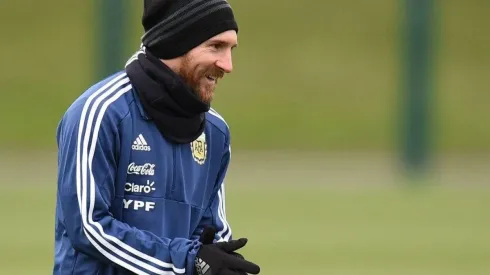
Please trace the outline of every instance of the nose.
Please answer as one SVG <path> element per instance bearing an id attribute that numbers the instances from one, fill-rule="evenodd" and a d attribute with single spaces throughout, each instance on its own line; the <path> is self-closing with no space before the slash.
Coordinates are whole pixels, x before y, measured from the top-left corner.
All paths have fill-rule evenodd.
<path id="1" fill-rule="evenodd" d="M 216 61 L 216 66 L 218 67 L 226 73 L 231 73 L 233 69 L 231 52 L 223 56 L 223 57 Z"/>

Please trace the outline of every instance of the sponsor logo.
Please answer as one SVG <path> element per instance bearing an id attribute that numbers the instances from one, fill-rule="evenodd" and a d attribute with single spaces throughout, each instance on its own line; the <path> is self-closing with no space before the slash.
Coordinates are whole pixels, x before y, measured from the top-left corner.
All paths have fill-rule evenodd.
<path id="1" fill-rule="evenodd" d="M 146 141 L 142 134 L 139 134 L 138 136 L 133 143 L 132 148 L 132 150 L 139 151 L 151 151 L 151 148 Z"/>
<path id="2" fill-rule="evenodd" d="M 133 200 L 129 200 L 123 199 L 124 208 L 127 209 L 133 209 L 137 211 L 143 209 L 144 209 L 144 211 L 148 212 L 155 208 L 155 202 L 143 201 Z"/>
<path id="3" fill-rule="evenodd" d="M 133 162 L 131 163 L 130 163 L 127 169 L 127 174 L 133 174 L 140 175 L 153 176 L 155 172 L 154 169 L 156 164 L 146 163 L 142 165 L 137 165 Z"/>
<path id="4" fill-rule="evenodd" d="M 150 194 L 151 192 L 156 190 L 154 186 L 155 182 L 153 181 L 147 180 L 146 184 L 144 185 L 140 185 L 133 183 L 126 183 L 125 186 L 125 190 L 126 192 L 141 193 Z"/>
<path id="5" fill-rule="evenodd" d="M 197 258 L 196 256 L 195 263 L 196 270 L 198 275 L 206 275 L 211 274 L 210 266 L 203 260 L 201 258 Z"/>

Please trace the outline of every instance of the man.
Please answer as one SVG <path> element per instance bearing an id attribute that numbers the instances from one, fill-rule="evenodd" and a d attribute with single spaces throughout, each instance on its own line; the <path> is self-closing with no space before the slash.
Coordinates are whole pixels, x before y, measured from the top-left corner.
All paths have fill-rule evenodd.
<path id="1" fill-rule="evenodd" d="M 246 245 L 247 239 L 232 240 L 232 231 L 226 219 L 223 183 L 230 159 L 230 136 L 227 124 L 210 106 L 216 84 L 225 74 L 232 71 L 232 50 L 237 44 L 238 28 L 230 5 L 224 0 L 200 0 L 146 1 L 142 21 L 146 32 L 142 39 L 142 48 L 128 62 L 125 69 L 92 86 L 71 105 L 61 120 L 57 130 L 57 139 L 59 151 L 55 241 L 55 261 L 53 274 L 169 274 L 228 275 L 259 274 L 258 265 L 245 260 L 236 250 Z"/>

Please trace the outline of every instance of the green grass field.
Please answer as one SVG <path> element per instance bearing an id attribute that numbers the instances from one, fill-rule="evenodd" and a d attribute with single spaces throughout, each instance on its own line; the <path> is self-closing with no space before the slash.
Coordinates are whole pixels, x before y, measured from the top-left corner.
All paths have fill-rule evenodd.
<path id="1" fill-rule="evenodd" d="M 257 152 L 233 153 L 232 164 L 227 180 L 227 214 L 236 237 L 246 236 L 251 240 L 242 253 L 262 266 L 262 274 L 271 275 L 327 274 L 332 275 L 490 275 L 490 130 L 488 104 L 490 97 L 489 15 L 490 1 L 473 0 L 463 1 L 451 0 L 437 1 L 433 84 L 434 92 L 431 98 L 431 144 L 439 159 L 433 168 L 429 185 L 407 186 L 396 171 L 398 162 L 388 156 L 370 155 L 374 152 L 393 152 L 399 149 L 402 125 L 403 49 L 405 43 L 400 32 L 403 13 L 402 1 L 381 0 L 374 3 L 366 1 L 289 1 L 231 0 L 240 24 L 239 47 L 234 55 L 234 73 L 221 82 L 213 105 L 226 119 L 231 128 L 233 147 Z M 0 218 L 0 274 L 50 274 L 52 269 L 56 175 L 56 159 L 52 152 L 39 154 L 36 150 L 54 151 L 56 127 L 62 114 L 73 100 L 94 81 L 97 23 L 95 1 L 24 1 L 2 0 L 0 6 L 0 32 L 5 42 L 0 44 L 0 58 L 6 66 L 0 72 L 2 91 L 0 126 Z M 139 46 L 141 5 L 134 1 L 125 29 L 132 34 L 125 46 L 128 58 Z M 318 154 L 274 153 L 260 150 L 308 150 Z M 346 150 L 366 155 L 330 155 Z M 450 158 L 446 154 L 460 154 Z"/>
<path id="2" fill-rule="evenodd" d="M 357 274 L 396 275 L 412 274 L 417 275 L 477 275 L 490 274 L 490 221 L 488 213 L 490 206 L 490 186 L 459 182 L 441 184 L 436 181 L 427 187 L 407 188 L 390 175 L 387 162 L 377 158 L 364 159 L 351 157 L 342 159 L 338 157 L 331 161 L 317 157 L 288 159 L 285 155 L 266 158 L 259 155 L 240 156 L 236 154 L 229 175 L 227 193 L 227 215 L 236 237 L 246 236 L 251 240 L 242 253 L 262 266 L 262 274 L 271 275 L 322 274 L 351 275 Z M 0 238 L 0 274 L 49 274 L 52 265 L 55 180 L 53 173 L 56 165 L 52 158 L 22 156 L 24 167 L 13 167 L 21 161 L 10 162 L 0 161 L 4 173 L 13 176 L 8 182 L 3 182 L 0 197 L 0 214 L 3 220 Z M 481 170 L 482 184 L 488 181 L 488 171 Z M 446 173 L 444 180 L 457 179 Z M 466 174 L 472 173 L 477 170 L 466 170 Z"/>
<path id="3" fill-rule="evenodd" d="M 219 83 L 214 106 L 227 120 L 233 129 L 235 146 L 250 149 L 285 149 L 390 150 L 398 146 L 403 113 L 402 83 L 403 71 L 402 61 L 404 43 L 400 31 L 404 16 L 403 1 L 379 0 L 376 4 L 366 1 L 309 1 L 307 5 L 300 1 L 291 1 L 286 4 L 279 0 L 231 0 L 240 25 L 239 46 L 234 55 L 234 73 Z M 2 0 L 0 4 L 0 32 L 5 42 L 0 44 L 0 58 L 6 66 L 0 70 L 0 82 L 3 90 L 0 110 L 17 116 L 0 115 L 0 147 L 37 148 L 53 148 L 55 143 L 53 136 L 59 119 L 70 103 L 95 80 L 96 52 L 100 45 L 94 41 L 98 30 L 95 1 L 30 1 L 29 5 L 24 5 L 24 1 Z M 490 39 L 488 35 L 490 2 L 478 0 L 436 0 L 437 26 L 433 84 L 435 88 L 430 107 L 434 145 L 442 152 L 490 151 L 490 125 L 485 119 L 490 116 L 487 104 L 490 99 L 490 54 Z M 120 60 L 121 67 L 137 48 L 142 34 L 141 19 L 142 6 L 139 1 L 127 1 L 132 3 L 130 17 L 124 27 L 131 34 L 126 45 L 126 57 Z M 286 127 L 283 121 L 285 117 L 289 121 Z"/>

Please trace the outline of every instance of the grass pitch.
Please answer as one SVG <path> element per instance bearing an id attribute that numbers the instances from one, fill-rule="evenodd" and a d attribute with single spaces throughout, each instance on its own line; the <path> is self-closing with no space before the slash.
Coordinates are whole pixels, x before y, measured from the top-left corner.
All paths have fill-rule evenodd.
<path id="1" fill-rule="evenodd" d="M 352 275 L 356 274 L 403 274 L 432 275 L 439 274 L 450 275 L 462 274 L 473 275 L 490 273 L 490 221 L 488 213 L 490 206 L 490 188 L 435 187 L 422 190 L 412 190 L 390 186 L 371 188 L 344 188 L 313 185 L 249 184 L 235 180 L 227 185 L 227 215 L 235 237 L 249 237 L 249 244 L 241 251 L 245 256 L 261 265 L 263 274 L 271 275 L 326 274 Z M 0 274 L 50 274 L 52 265 L 55 188 L 52 184 L 44 186 L 5 187 L 0 194 L 2 225 L 0 260 Z"/>

